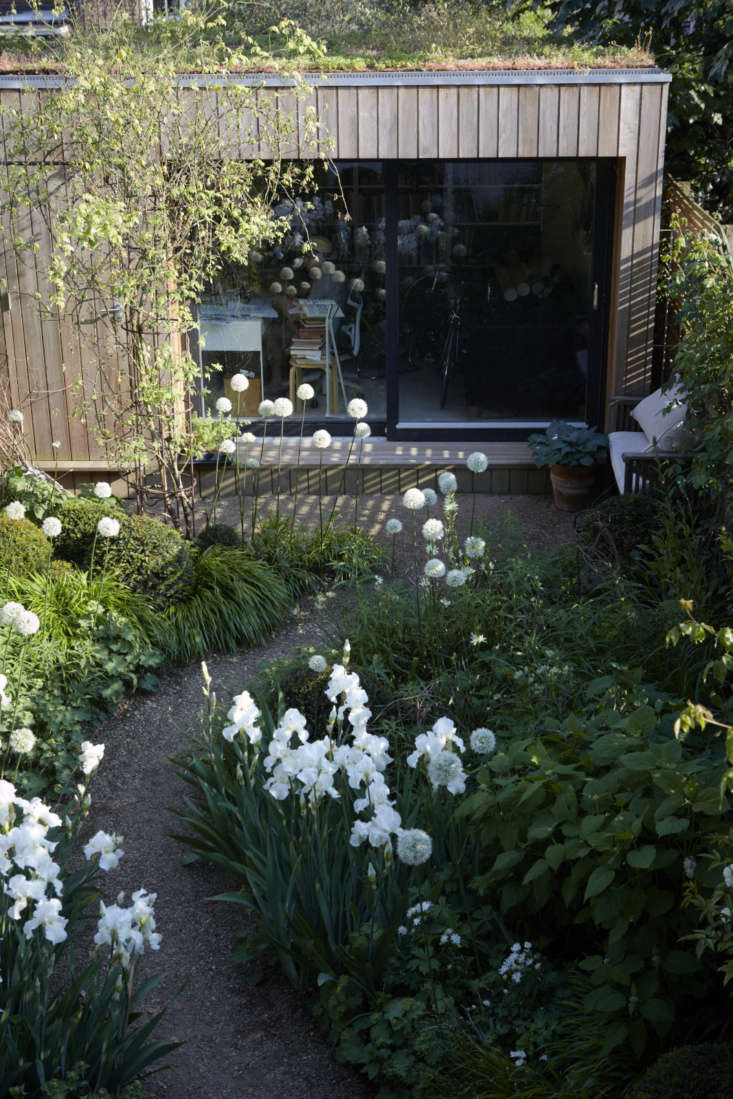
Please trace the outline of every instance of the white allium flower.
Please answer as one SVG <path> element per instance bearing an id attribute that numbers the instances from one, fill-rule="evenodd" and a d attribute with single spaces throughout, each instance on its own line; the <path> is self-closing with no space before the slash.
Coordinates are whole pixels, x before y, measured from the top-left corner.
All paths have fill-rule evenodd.
<path id="1" fill-rule="evenodd" d="M 320 673 L 326 670 L 327 666 L 327 662 L 323 656 L 315 653 L 308 661 L 308 666 L 313 672 Z"/>
<path id="2" fill-rule="evenodd" d="M 6 626 L 10 625 L 14 626 L 19 617 L 25 613 L 25 609 L 23 605 L 17 602 L 11 601 L 7 601 L 0 610 L 0 625 Z"/>
<path id="3" fill-rule="evenodd" d="M 694 857 L 690 856 L 684 858 L 683 863 L 683 867 L 686 877 L 690 879 L 694 878 L 697 863 Z"/>
<path id="4" fill-rule="evenodd" d="M 423 524 L 422 531 L 423 537 L 428 541 L 434 542 L 443 538 L 445 534 L 445 529 L 441 520 L 436 518 L 430 518 Z"/>
<path id="5" fill-rule="evenodd" d="M 432 507 L 437 503 L 437 494 L 433 489 L 429 487 L 422 488 L 422 490 L 425 497 L 426 505 Z"/>
<path id="6" fill-rule="evenodd" d="M 297 389 L 296 394 L 297 398 L 302 401 L 305 401 L 313 399 L 315 395 L 315 390 L 309 383 L 302 383 Z"/>
<path id="7" fill-rule="evenodd" d="M 122 841 L 122 837 L 99 830 L 83 848 L 85 858 L 90 862 L 96 855 L 100 869 L 107 871 L 116 869 L 125 852 L 118 846 Z"/>
<path id="8" fill-rule="evenodd" d="M 15 409 L 11 409 L 8 414 L 8 422 L 18 423 L 22 424 L 24 421 L 24 414 L 19 410 Z"/>
<path id="9" fill-rule="evenodd" d="M 369 424 L 364 421 L 360 421 L 355 424 L 354 435 L 356 439 L 363 439 L 368 438 L 371 434 L 371 429 Z"/>
<path id="10" fill-rule="evenodd" d="M 262 263 L 263 256 L 259 251 L 252 249 L 249 254 L 249 261 L 254 264 Z"/>
<path id="11" fill-rule="evenodd" d="M 8 682 L 7 676 L 3 674 L 0 674 L 0 709 L 8 709 L 12 703 L 12 698 L 4 692 Z"/>
<path id="12" fill-rule="evenodd" d="M 363 280 L 359 278 L 355 278 L 352 282 L 351 287 L 352 290 L 360 293 L 364 291 L 365 287 Z"/>
<path id="13" fill-rule="evenodd" d="M 493 753 L 496 747 L 496 738 L 494 733 L 487 728 L 482 727 L 474 730 L 470 736 L 470 743 L 471 747 L 476 753 L 486 755 Z"/>
<path id="14" fill-rule="evenodd" d="M 233 392 L 238 393 L 246 391 L 249 386 L 249 378 L 244 374 L 240 372 L 234 374 L 229 381 L 230 387 Z"/>
<path id="15" fill-rule="evenodd" d="M 392 535 L 397 535 L 402 531 L 403 527 L 402 521 L 396 518 L 391 518 L 386 521 L 385 528 L 386 532 Z"/>
<path id="16" fill-rule="evenodd" d="M 375 272 L 379 274 L 384 274 L 386 271 L 386 264 L 384 260 L 378 260 L 374 262 L 373 268 Z"/>
<path id="17" fill-rule="evenodd" d="M 410 488 L 404 493 L 403 500 L 403 505 L 409 510 L 414 511 L 419 510 L 425 506 L 425 498 L 423 492 L 417 488 Z"/>
<path id="18" fill-rule="evenodd" d="M 345 282 L 346 276 L 344 272 L 340 270 L 336 270 L 333 275 L 334 282 L 341 283 Z"/>
<path id="19" fill-rule="evenodd" d="M 309 292 L 311 288 L 311 284 L 307 281 L 302 281 L 299 285 L 299 290 L 300 296 L 305 296 Z"/>
<path id="20" fill-rule="evenodd" d="M 723 869 L 723 876 L 724 882 L 727 888 L 733 889 L 733 864 L 730 864 Z"/>
<path id="21" fill-rule="evenodd" d="M 11 750 L 19 754 L 29 754 L 33 749 L 36 742 L 36 738 L 31 729 L 26 727 L 22 727 L 11 731 L 9 738 L 9 743 Z"/>
<path id="22" fill-rule="evenodd" d="M 445 496 L 455 492 L 457 488 L 457 481 L 455 475 L 449 471 L 443 471 L 438 478 L 438 486 L 440 490 Z"/>
<path id="23" fill-rule="evenodd" d="M 449 587 L 456 588 L 462 586 L 466 583 L 466 572 L 462 569 L 450 569 L 446 575 L 446 583 Z"/>
<path id="24" fill-rule="evenodd" d="M 293 403 L 286 397 L 278 397 L 273 403 L 273 412 L 275 416 L 282 418 L 289 417 L 293 412 Z"/>
<path id="25" fill-rule="evenodd" d="M 430 858 L 432 851 L 432 839 L 425 831 L 418 829 L 406 829 L 399 833 L 397 839 L 397 854 L 400 861 L 407 865 L 414 866 L 422 865 Z"/>
<path id="26" fill-rule="evenodd" d="M 479 474 L 484 472 L 488 466 L 488 458 L 484 453 L 476 451 L 469 455 L 466 463 L 468 468 L 471 472 Z"/>
<path id="27" fill-rule="evenodd" d="M 321 264 L 322 273 L 329 276 L 334 274 L 336 270 L 335 264 L 331 261 L 327 260 Z"/>
<path id="28" fill-rule="evenodd" d="M 285 265 L 280 271 L 280 279 L 286 282 L 293 279 L 294 275 L 293 269 Z"/>
<path id="29" fill-rule="evenodd" d="M 236 453 L 236 442 L 232 439 L 224 439 L 219 446 L 219 452 L 226 456 L 230 456 Z"/>
<path id="30" fill-rule="evenodd" d="M 215 407 L 218 412 L 224 414 L 231 412 L 232 408 L 232 403 L 230 399 L 224 396 L 217 398 L 215 403 Z"/>
<path id="31" fill-rule="evenodd" d="M 29 610 L 25 610 L 15 620 L 14 625 L 17 633 L 25 637 L 33 635 L 38 632 L 40 625 L 40 619 L 35 613 Z"/>
<path id="32" fill-rule="evenodd" d="M 240 438 L 245 444 L 250 445 L 257 441 L 257 437 L 251 432 L 244 432 Z"/>
<path id="33" fill-rule="evenodd" d="M 252 469 L 256 469 L 260 468 L 260 463 L 259 459 L 255 456 L 247 457 L 244 464 L 246 468 Z"/>
<path id="34" fill-rule="evenodd" d="M 81 746 L 79 760 L 81 768 L 84 774 L 88 775 L 95 771 L 102 759 L 104 755 L 105 748 L 104 744 L 95 745 L 88 741 L 84 741 Z"/>
<path id="35" fill-rule="evenodd" d="M 106 499 L 112 497 L 112 489 L 108 482 L 100 481 L 95 483 L 94 488 L 94 495 L 100 499 Z"/>
<path id="36" fill-rule="evenodd" d="M 458 510 L 458 503 L 453 495 L 449 495 L 444 500 L 444 510 L 447 515 L 455 515 Z"/>
<path id="37" fill-rule="evenodd" d="M 465 791 L 465 775 L 460 757 L 451 751 L 443 750 L 430 757 L 428 764 L 428 776 L 434 789 L 444 786 L 454 795 Z"/>
<path id="38" fill-rule="evenodd" d="M 322 271 L 320 267 L 316 265 L 310 267 L 308 272 L 309 276 L 313 281 L 317 281 L 321 279 L 322 275 Z"/>
<path id="39" fill-rule="evenodd" d="M 274 401 L 267 399 L 261 401 L 258 407 L 258 412 L 259 416 L 265 419 L 273 415 L 274 409 Z"/>
<path id="40" fill-rule="evenodd" d="M 278 295 L 282 293 L 282 287 L 281 283 L 277 281 L 273 281 L 269 287 L 269 293 L 273 295 Z"/>
<path id="41" fill-rule="evenodd" d="M 43 520 L 41 528 L 44 534 L 49 538 L 55 538 L 61 533 L 62 525 L 60 521 L 57 517 L 49 516 Z"/>
<path id="42" fill-rule="evenodd" d="M 485 541 L 479 537 L 474 536 L 470 536 L 465 539 L 464 546 L 466 556 L 470 559 L 474 559 L 483 556 L 486 546 Z"/>
<path id="43" fill-rule="evenodd" d="M 286 295 L 290 297 L 296 297 L 298 292 L 296 288 L 293 284 L 286 285 L 285 291 Z"/>
<path id="44" fill-rule="evenodd" d="M 102 537 L 107 538 L 118 537 L 120 530 L 120 521 L 114 518 L 105 516 L 98 521 L 97 528 L 97 532 Z"/>
<path id="45" fill-rule="evenodd" d="M 446 574 L 446 566 L 439 558 L 432 558 L 427 561 L 424 567 L 425 576 L 431 579 L 440 579 Z"/>
<path id="46" fill-rule="evenodd" d="M 21 502 L 16 500 L 6 505 L 5 512 L 8 518 L 12 520 L 22 520 L 25 516 L 25 507 Z"/>
<path id="47" fill-rule="evenodd" d="M 366 401 L 359 397 L 351 399 L 347 406 L 347 411 L 348 415 L 357 420 L 362 420 L 367 416 L 368 408 Z"/>
<path id="48" fill-rule="evenodd" d="M 319 429 L 313 434 L 312 441 L 314 446 L 318 449 L 327 449 L 331 444 L 332 438 L 329 432 L 324 429 Z"/>

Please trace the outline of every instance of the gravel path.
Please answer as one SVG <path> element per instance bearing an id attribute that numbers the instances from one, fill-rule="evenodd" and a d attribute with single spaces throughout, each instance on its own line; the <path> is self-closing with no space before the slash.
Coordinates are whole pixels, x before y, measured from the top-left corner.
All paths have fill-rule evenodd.
<path id="1" fill-rule="evenodd" d="M 168 1068 L 145 1082 L 144 1099 L 357 1099 L 366 1099 L 374 1093 L 360 1076 L 337 1064 L 309 1016 L 308 1006 L 279 975 L 271 975 L 256 986 L 249 982 L 245 968 L 230 961 L 230 950 L 247 917 L 240 907 L 207 899 L 233 885 L 217 869 L 202 862 L 184 863 L 185 849 L 169 835 L 180 827 L 170 810 L 181 807 L 188 787 L 176 776 L 168 757 L 180 755 L 196 730 L 202 703 L 200 667 L 193 665 L 168 669 L 154 695 L 131 699 L 91 734 L 94 741 L 106 743 L 105 757 L 91 788 L 93 803 L 89 824 L 93 834 L 99 827 L 123 835 L 125 858 L 104 883 L 111 902 L 119 890 L 129 893 L 142 887 L 157 893 L 156 920 L 163 937 L 160 951 L 145 960 L 145 973 L 165 972 L 167 977 L 148 1000 L 149 1007 L 160 1008 L 181 988 L 158 1029 L 159 1037 L 173 1037 L 186 1043 L 167 1059 Z M 275 638 L 259 649 L 209 657 L 207 664 L 220 700 L 251 683 L 263 663 L 292 652 L 297 645 L 320 645 L 342 600 L 330 600 L 324 610 L 308 597 Z M 556 512 L 546 497 L 483 497 L 480 511 L 485 517 L 500 518 L 510 506 L 530 544 L 541 548 L 572 537 L 572 517 Z M 380 527 L 386 514 L 400 514 L 395 501 L 380 499 Z M 348 522 L 354 513 L 346 500 L 340 509 Z"/>

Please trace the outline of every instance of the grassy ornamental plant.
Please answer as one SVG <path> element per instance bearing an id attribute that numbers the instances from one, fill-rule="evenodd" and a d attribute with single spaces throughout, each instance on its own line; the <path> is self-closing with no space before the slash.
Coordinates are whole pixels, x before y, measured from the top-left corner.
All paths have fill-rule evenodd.
<path id="1" fill-rule="evenodd" d="M 555 421 L 548 426 L 545 432 L 530 435 L 528 440 L 536 465 L 541 468 L 556 465 L 589 467 L 606 459 L 608 451 L 608 441 L 606 436 L 600 433 L 594 428 L 573 425 L 562 421 Z"/>

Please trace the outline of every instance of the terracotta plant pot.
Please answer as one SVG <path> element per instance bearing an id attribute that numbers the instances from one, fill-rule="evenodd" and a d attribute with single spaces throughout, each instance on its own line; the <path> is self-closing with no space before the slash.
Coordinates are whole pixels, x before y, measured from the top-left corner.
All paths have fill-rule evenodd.
<path id="1" fill-rule="evenodd" d="M 577 512 L 589 506 L 592 502 L 595 477 L 595 466 L 572 466 L 556 464 L 551 466 L 550 473 L 555 505 L 559 510 L 570 512 Z"/>

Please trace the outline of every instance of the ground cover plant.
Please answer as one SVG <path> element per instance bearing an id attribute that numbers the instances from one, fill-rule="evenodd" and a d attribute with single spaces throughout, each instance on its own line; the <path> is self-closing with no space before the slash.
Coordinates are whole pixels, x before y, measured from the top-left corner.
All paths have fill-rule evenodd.
<path id="1" fill-rule="evenodd" d="M 686 615 L 683 537 L 662 551 L 651 536 L 644 550 L 656 560 L 658 589 L 646 590 L 635 577 L 610 568 L 580 582 L 576 557 L 562 552 L 542 561 L 503 550 L 495 531 L 475 531 L 462 543 L 455 537 L 456 486 L 450 475 L 441 479 L 442 503 L 417 489 L 405 494 L 405 514 L 390 529 L 415 545 L 414 583 L 377 583 L 350 616 L 348 642 L 269 670 L 261 686 L 216 707 L 211 693 L 199 744 L 179 766 L 193 788 L 185 818 L 197 836 L 188 845 L 232 873 L 240 887 L 223 897 L 255 914 L 255 932 L 239 946 L 240 959 L 275 958 L 295 983 L 318 992 L 320 1017 L 331 1032 L 338 1055 L 377 1081 L 382 1096 L 620 1095 L 660 1053 L 690 1039 L 725 1041 L 726 992 L 718 968 L 730 948 L 726 923 L 733 900 L 725 743 L 712 725 L 730 726 L 729 630 L 714 632 Z"/>

